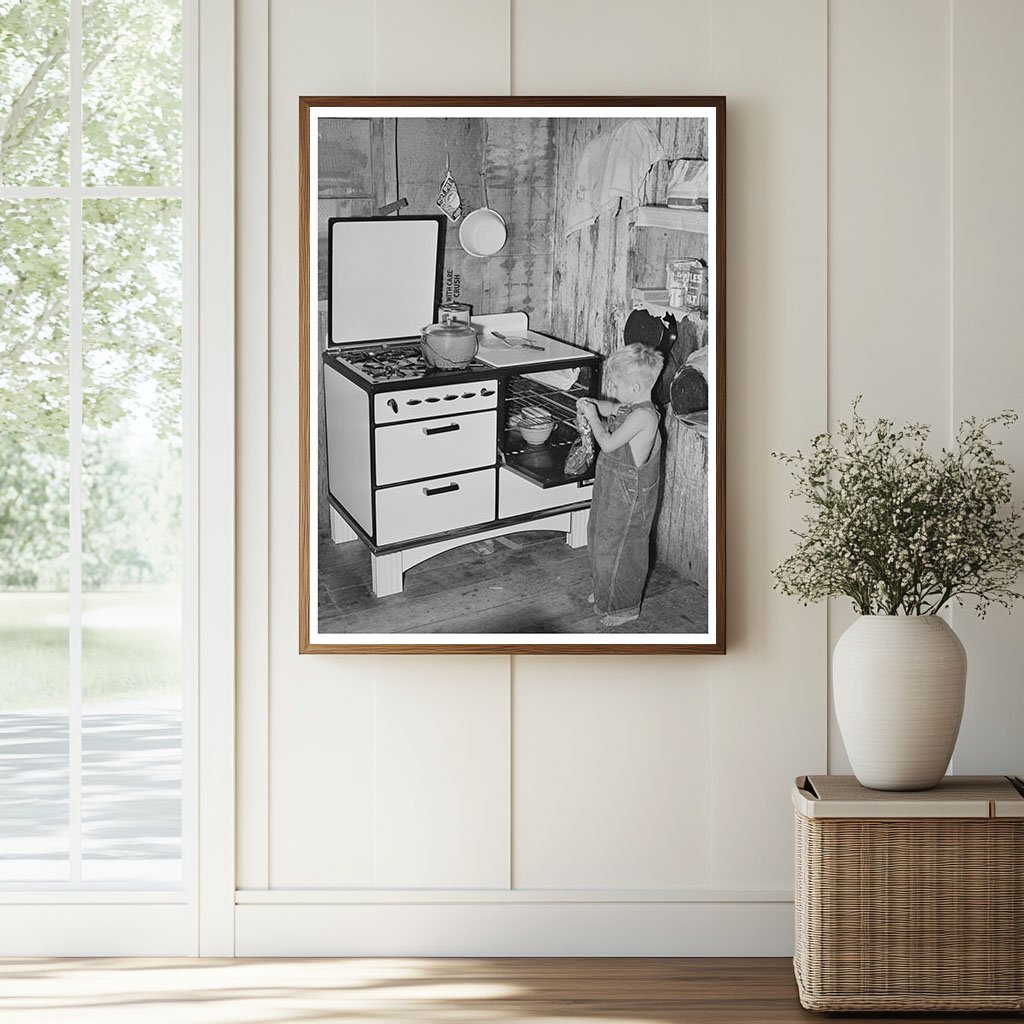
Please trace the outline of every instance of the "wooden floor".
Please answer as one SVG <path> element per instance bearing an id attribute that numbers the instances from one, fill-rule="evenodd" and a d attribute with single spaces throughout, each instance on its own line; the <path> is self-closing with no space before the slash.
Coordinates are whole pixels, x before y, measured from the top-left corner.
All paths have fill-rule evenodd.
<path id="1" fill-rule="evenodd" d="M 646 591 L 640 620 L 608 630 L 601 628 L 586 598 L 592 589 L 588 549 L 570 549 L 561 533 L 529 532 L 459 546 L 407 571 L 404 593 L 377 600 L 371 590 L 370 555 L 359 540 L 335 545 L 327 535 L 321 535 L 319 553 L 319 623 L 321 632 L 356 633 L 597 633 L 703 633 L 707 628 L 707 588 L 684 580 L 665 565 L 655 564 Z"/>
<path id="2" fill-rule="evenodd" d="M 342 1021 L 352 1024 L 432 1024 L 439 1021 L 466 1024 L 785 1024 L 831 1019 L 800 1009 L 789 959 L 405 959 L 192 960 L 188 959 L 0 959 L 0 1019 L 5 1024 L 307 1024 Z M 940 1021 L 984 1021 L 990 1024 L 1021 1024 L 1022 1015 L 1014 1014 L 842 1015 L 854 1022 L 905 1021 L 909 1024 L 935 1024 Z"/>

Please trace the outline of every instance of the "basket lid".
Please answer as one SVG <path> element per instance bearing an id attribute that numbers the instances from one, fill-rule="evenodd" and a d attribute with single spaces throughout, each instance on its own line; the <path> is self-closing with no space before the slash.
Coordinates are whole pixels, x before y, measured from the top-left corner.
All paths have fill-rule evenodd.
<path id="1" fill-rule="evenodd" d="M 947 776 L 935 789 L 911 792 L 873 790 L 861 786 L 855 777 L 847 775 L 816 775 L 797 777 L 792 792 L 794 808 L 808 818 L 1024 818 L 1024 782 L 1007 776 Z"/>

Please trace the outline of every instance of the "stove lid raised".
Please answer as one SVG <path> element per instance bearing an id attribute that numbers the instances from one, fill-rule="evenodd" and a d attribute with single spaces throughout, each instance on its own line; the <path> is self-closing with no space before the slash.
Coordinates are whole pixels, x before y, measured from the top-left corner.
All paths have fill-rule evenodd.
<path id="1" fill-rule="evenodd" d="M 417 337 L 421 328 L 434 322 L 440 300 L 446 218 L 442 216 L 400 216 L 383 218 L 331 218 L 328 223 L 328 342 L 333 345 Z"/>

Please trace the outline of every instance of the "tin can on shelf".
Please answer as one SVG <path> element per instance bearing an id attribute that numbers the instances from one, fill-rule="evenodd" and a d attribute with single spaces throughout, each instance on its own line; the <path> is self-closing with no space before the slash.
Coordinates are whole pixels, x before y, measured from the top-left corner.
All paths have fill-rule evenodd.
<path id="1" fill-rule="evenodd" d="M 666 286 L 668 290 L 668 305 L 675 307 L 704 312 L 708 311 L 708 269 L 704 261 L 696 257 L 685 257 L 668 260 L 666 266 Z"/>

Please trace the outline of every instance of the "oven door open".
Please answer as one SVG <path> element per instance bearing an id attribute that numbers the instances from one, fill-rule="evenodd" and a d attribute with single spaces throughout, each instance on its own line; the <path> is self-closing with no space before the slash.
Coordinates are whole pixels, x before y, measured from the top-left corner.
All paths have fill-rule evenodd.
<path id="1" fill-rule="evenodd" d="M 512 473 L 542 489 L 566 488 L 592 480 L 594 473 L 593 463 L 582 473 L 566 472 L 566 460 L 578 437 L 576 402 L 579 397 L 596 396 L 597 368 L 591 364 L 571 368 L 571 374 L 525 373 L 506 377 L 502 404 L 503 422 L 499 440 L 500 463 Z M 544 436 L 549 423 L 551 432 Z"/>

